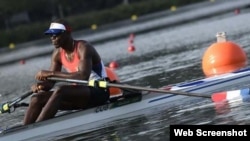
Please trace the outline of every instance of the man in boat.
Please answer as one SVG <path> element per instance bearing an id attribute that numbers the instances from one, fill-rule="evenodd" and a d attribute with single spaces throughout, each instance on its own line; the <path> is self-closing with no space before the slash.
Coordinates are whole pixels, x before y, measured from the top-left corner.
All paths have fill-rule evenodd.
<path id="1" fill-rule="evenodd" d="M 49 29 L 45 31 L 45 35 L 49 35 L 54 48 L 51 58 L 50 66 L 48 70 L 42 70 L 37 73 L 35 77 L 39 82 L 31 86 L 31 88 L 34 93 L 30 100 L 29 106 L 27 110 L 23 121 L 25 125 L 41 121 L 52 118 L 55 116 L 58 110 L 71 110 L 84 109 L 95 106 L 103 104 L 109 99 L 109 94 L 108 90 L 103 88 L 86 86 L 78 84 L 64 85 L 55 85 L 56 81 L 51 81 L 46 78 L 51 77 L 58 77 L 67 79 L 90 80 L 104 80 L 107 76 L 104 65 L 99 54 L 91 44 L 84 40 L 74 40 L 71 35 L 71 29 L 69 25 L 65 21 L 61 19 L 57 19 L 51 23 Z"/>

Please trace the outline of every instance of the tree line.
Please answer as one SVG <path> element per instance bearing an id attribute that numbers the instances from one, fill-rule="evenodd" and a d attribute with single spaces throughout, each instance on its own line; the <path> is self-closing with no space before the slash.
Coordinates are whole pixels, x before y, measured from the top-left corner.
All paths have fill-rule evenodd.
<path id="1" fill-rule="evenodd" d="M 14 26 L 22 24 L 26 24 L 32 22 L 48 21 L 56 17 L 61 17 L 61 18 L 70 16 L 74 15 L 83 14 L 92 11 L 97 11 L 114 7 L 118 5 L 125 4 L 133 3 L 142 1 L 144 0 L 87 0 L 23 0 L 19 1 L 15 0 L 1 0 L 0 3 L 0 29 L 6 28 L 7 29 L 11 28 Z"/>
<path id="2" fill-rule="evenodd" d="M 175 5 L 177 7 L 189 4 L 208 0 L 23 0 L 19 1 L 15 0 L 1 0 L 0 3 L 0 47 L 5 47 L 10 45 L 11 42 L 16 44 L 40 39 L 44 37 L 43 33 L 45 29 L 47 29 L 49 24 L 53 19 L 58 18 L 63 18 L 67 20 L 71 25 L 74 31 L 86 29 L 89 29 L 91 25 L 96 24 L 99 26 L 123 20 L 131 18 L 131 15 L 135 14 L 140 16 L 151 13 L 164 10 L 169 10 L 171 6 Z"/>

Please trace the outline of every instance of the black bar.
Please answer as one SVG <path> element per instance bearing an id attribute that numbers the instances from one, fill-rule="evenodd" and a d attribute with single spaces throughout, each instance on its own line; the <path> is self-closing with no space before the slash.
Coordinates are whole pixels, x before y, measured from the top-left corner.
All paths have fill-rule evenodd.
<path id="1" fill-rule="evenodd" d="M 240 141 L 246 141 L 250 139 L 250 125 L 170 125 L 170 141 L 178 141 L 181 139 L 226 139 L 240 139 Z"/>

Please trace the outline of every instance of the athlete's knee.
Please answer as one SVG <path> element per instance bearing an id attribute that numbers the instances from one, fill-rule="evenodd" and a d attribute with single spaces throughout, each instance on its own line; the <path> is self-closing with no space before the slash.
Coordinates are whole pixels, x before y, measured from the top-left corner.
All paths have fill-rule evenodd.
<path id="1" fill-rule="evenodd" d="M 42 102 L 43 100 L 42 94 L 40 93 L 36 93 L 38 94 L 35 94 L 31 96 L 30 105 L 36 105 Z"/>

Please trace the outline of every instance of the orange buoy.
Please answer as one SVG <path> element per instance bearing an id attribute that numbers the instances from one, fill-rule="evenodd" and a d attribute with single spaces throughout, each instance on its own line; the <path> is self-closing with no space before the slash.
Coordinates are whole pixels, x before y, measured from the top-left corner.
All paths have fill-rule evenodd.
<path id="1" fill-rule="evenodd" d="M 219 32 L 221 33 L 217 33 L 216 38 L 217 36 L 217 43 L 213 43 L 205 52 L 202 59 L 202 67 L 204 74 L 208 77 L 218 75 L 235 71 L 240 69 L 246 66 L 247 64 L 247 58 L 246 54 L 240 46 L 235 43 L 230 41 L 226 41 L 226 33 L 224 32 Z"/>
<path id="2" fill-rule="evenodd" d="M 234 13 L 236 14 L 240 14 L 240 9 L 235 9 Z"/>
<path id="3" fill-rule="evenodd" d="M 19 63 L 23 65 L 24 63 L 25 65 L 25 60 L 23 59 L 21 59 Z"/>
<path id="4" fill-rule="evenodd" d="M 134 33 L 131 33 L 129 37 L 130 38 L 128 39 L 133 41 L 135 37 Z"/>
<path id="5" fill-rule="evenodd" d="M 120 81 L 118 77 L 115 73 L 114 71 L 107 67 L 105 67 L 105 69 L 110 80 L 113 81 L 118 81 L 119 82 Z M 111 87 L 110 89 L 109 87 L 110 92 L 110 96 L 122 95 L 120 94 L 122 94 L 122 90 L 118 88 Z"/>
<path id="6" fill-rule="evenodd" d="M 113 69 L 115 69 L 119 66 L 118 65 L 116 61 L 112 61 L 111 63 L 110 61 L 109 67 Z"/>
<path id="7" fill-rule="evenodd" d="M 129 44 L 133 44 L 134 40 L 133 39 L 129 39 Z"/>
<path id="8" fill-rule="evenodd" d="M 131 44 L 128 48 L 128 52 L 134 52 L 135 50 L 135 48 L 133 44 Z"/>

